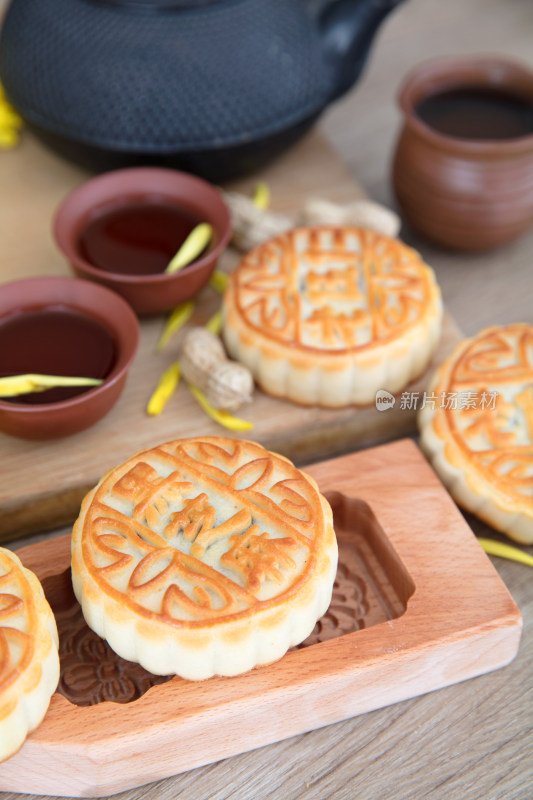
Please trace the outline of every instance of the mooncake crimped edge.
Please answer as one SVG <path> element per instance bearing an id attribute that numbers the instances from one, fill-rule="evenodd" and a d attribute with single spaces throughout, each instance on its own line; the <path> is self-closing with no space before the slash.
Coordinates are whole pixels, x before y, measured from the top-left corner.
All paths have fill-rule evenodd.
<path id="1" fill-rule="evenodd" d="M 97 586 L 83 561 L 81 544 L 86 513 L 100 484 L 115 471 L 110 469 L 84 499 L 79 516 L 74 525 L 72 535 L 72 584 L 86 621 L 90 628 L 107 642 L 119 656 L 140 664 L 151 673 L 161 675 L 177 675 L 188 680 L 203 680 L 215 676 L 234 676 L 278 660 L 292 647 L 305 640 L 329 607 L 337 568 L 338 550 L 329 503 L 320 493 L 315 480 L 303 471 L 299 471 L 318 493 L 325 527 L 322 545 L 318 551 L 315 569 L 301 590 L 281 604 L 259 610 L 247 618 L 222 622 L 212 621 L 195 628 L 173 628 L 157 620 L 148 621 L 136 617 Z M 133 460 L 146 451 L 140 451 L 127 461 Z M 287 461 L 286 457 L 275 455 Z"/>
<path id="2" fill-rule="evenodd" d="M 515 497 L 511 498 L 501 488 L 490 483 L 476 470 L 451 436 L 447 436 L 447 426 L 438 408 L 425 404 L 420 409 L 417 416 L 421 448 L 457 504 L 518 543 L 528 545 L 533 544 L 533 519 L 525 504 Z M 448 386 L 450 373 L 457 361 L 474 340 L 507 326 L 491 326 L 468 338 L 459 343 L 435 372 L 428 386 L 427 393 L 437 395 Z"/>
<path id="3" fill-rule="evenodd" d="M 32 659 L 25 669 L 0 693 L 0 712 L 5 712 L 0 722 L 0 762 L 12 757 L 23 745 L 28 735 L 39 726 L 47 712 L 50 702 L 59 682 L 60 670 L 58 649 L 59 643 L 56 622 L 51 608 L 45 597 L 41 584 L 35 574 L 24 566 L 17 555 L 6 548 L 1 548 L 2 552 L 11 560 L 16 570 L 21 572 L 30 589 L 37 621 L 36 635 Z"/>
<path id="4" fill-rule="evenodd" d="M 374 403 L 378 390 L 386 390 L 395 395 L 426 370 L 439 342 L 442 328 L 443 308 L 441 293 L 432 268 L 420 259 L 420 267 L 427 276 L 429 284 L 428 304 L 421 318 L 396 337 L 382 343 L 376 342 L 361 350 L 352 350 L 345 353 L 332 353 L 276 341 L 248 325 L 236 306 L 234 284 L 231 276 L 223 299 L 222 312 L 223 317 L 222 334 L 229 355 L 249 368 L 260 388 L 268 394 L 303 405 L 314 405 L 329 408 L 339 408 L 353 405 L 362 406 Z M 412 249 L 400 243 L 407 250 Z"/>

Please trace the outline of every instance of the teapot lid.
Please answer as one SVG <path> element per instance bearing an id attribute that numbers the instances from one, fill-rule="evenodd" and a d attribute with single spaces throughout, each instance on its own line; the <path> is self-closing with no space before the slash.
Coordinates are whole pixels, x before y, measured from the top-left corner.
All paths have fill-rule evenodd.
<path id="1" fill-rule="evenodd" d="M 77 0 L 17 0 L 10 5 L 1 31 L 0 74 L 6 93 L 23 118 L 51 134 L 99 147 L 131 152 L 160 154 L 231 147 L 269 137 L 316 116 L 331 96 L 331 70 L 323 60 L 319 28 L 305 12 L 304 0 Z"/>
<path id="2" fill-rule="evenodd" d="M 148 13 L 183 8 L 196 8 L 222 2 L 219 0 L 88 0 L 88 2 L 100 4 L 126 7 L 130 10 L 136 10 Z"/>

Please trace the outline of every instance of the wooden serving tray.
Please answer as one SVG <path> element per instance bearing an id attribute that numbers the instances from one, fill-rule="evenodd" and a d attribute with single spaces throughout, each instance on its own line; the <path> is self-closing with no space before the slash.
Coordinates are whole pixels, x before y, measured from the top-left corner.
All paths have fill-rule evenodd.
<path id="1" fill-rule="evenodd" d="M 147 672 L 118 658 L 84 625 L 69 582 L 70 537 L 49 540 L 17 551 L 25 564 L 38 574 L 57 616 L 61 643 L 61 682 L 43 722 L 15 756 L 0 766 L 0 790 L 54 795 L 103 796 L 157 780 L 479 675 L 507 664 L 517 653 L 522 621 L 517 607 L 465 521 L 415 444 L 405 440 L 321 463 L 308 468 L 332 504 L 340 552 L 339 568 L 331 607 L 308 640 L 275 663 L 234 678 L 215 678 L 197 683 L 175 678 L 154 684 Z"/>
<path id="2" fill-rule="evenodd" d="M 9 541 L 26 534 L 68 525 L 77 515 L 82 497 L 110 467 L 125 460 L 134 452 L 162 441 L 189 436 L 221 434 L 221 429 L 204 414 L 183 384 L 159 417 L 148 417 L 144 409 L 162 371 L 176 358 L 179 334 L 161 355 L 154 352 L 164 321 L 163 316 L 142 319 L 140 348 L 123 394 L 112 411 L 91 429 L 70 438 L 48 442 L 27 442 L 0 434 L 0 450 L 5 468 L 0 483 L 0 541 Z M 51 239 L 51 221 L 56 208 L 64 194 L 87 178 L 87 174 L 46 150 L 26 131 L 19 149 L 5 153 L 0 161 L 0 242 L 0 283 L 34 275 L 71 274 L 67 263 Z M 372 406 L 334 410 L 305 408 L 270 397 L 257 390 L 253 402 L 238 413 L 255 424 L 252 432 L 245 434 L 270 449 L 282 453 L 300 464 L 414 433 L 416 409 L 400 407 L 400 403 L 383 413 Z M 315 131 L 259 175 L 230 187 L 250 194 L 259 177 L 269 183 L 275 209 L 296 217 L 307 197 L 318 195 L 342 203 L 364 196 L 364 192 L 342 162 Z M 407 389 L 423 392 L 429 376 L 462 337 L 451 318 L 445 314 L 441 343 L 426 374 Z M 220 305 L 220 297 L 210 288 L 198 297 L 197 310 L 191 324 L 203 324 Z M 222 258 L 221 269 L 230 270 L 239 257 L 229 249 Z"/>

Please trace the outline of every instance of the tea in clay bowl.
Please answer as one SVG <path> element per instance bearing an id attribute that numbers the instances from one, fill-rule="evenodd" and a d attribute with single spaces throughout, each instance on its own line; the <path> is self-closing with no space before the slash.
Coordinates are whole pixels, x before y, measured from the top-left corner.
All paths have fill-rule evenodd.
<path id="1" fill-rule="evenodd" d="M 515 239 L 533 225 L 533 72 L 518 63 L 495 57 L 437 59 L 420 65 L 407 77 L 399 93 L 399 104 L 404 116 L 404 124 L 396 148 L 393 165 L 393 186 L 402 216 L 413 229 L 432 242 L 449 249 L 472 252 L 489 250 Z"/>
<path id="2" fill-rule="evenodd" d="M 66 437 L 87 429 L 106 415 L 118 400 L 126 382 L 127 374 L 136 354 L 139 340 L 139 322 L 131 307 L 119 295 L 98 284 L 74 278 L 50 276 L 26 279 L 0 285 L 0 352 L 0 374 L 5 375 L 33 373 L 101 378 L 103 383 L 93 387 L 56 388 L 12 398 L 0 397 L 0 430 L 11 436 L 33 440 L 44 440 Z"/>
<path id="3" fill-rule="evenodd" d="M 113 171 L 91 178 L 66 196 L 56 211 L 53 224 L 53 232 L 57 244 L 78 276 L 98 282 L 119 293 L 139 315 L 165 312 L 192 298 L 206 285 L 231 237 L 231 216 L 220 192 L 208 182 L 187 173 L 165 168 L 135 167 Z M 191 263 L 175 273 L 167 274 L 163 271 L 190 231 L 202 221 L 213 227 L 213 236 L 204 253 Z"/>

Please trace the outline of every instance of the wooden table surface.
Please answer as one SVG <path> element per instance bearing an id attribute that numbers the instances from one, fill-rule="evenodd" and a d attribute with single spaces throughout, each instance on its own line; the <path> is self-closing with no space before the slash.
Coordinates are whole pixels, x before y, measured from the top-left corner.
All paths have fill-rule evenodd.
<path id="1" fill-rule="evenodd" d="M 269 798 L 288 800 L 384 800 L 405 798 L 409 800 L 529 800 L 533 795 L 533 574 L 529 567 L 493 558 L 493 562 L 521 611 L 525 625 L 518 655 L 509 666 L 481 677 L 336 724 L 169 779 L 114 796 L 126 800 L 149 798 L 184 800 L 265 800 Z M 401 119 L 394 100 L 401 77 L 421 60 L 437 55 L 493 52 L 517 58 L 533 66 L 533 3 L 529 0 L 410 0 L 382 27 L 365 74 L 356 89 L 326 113 L 319 126 L 373 199 L 393 205 L 388 169 Z M 473 334 L 486 325 L 514 321 L 533 323 L 533 231 L 512 244 L 488 255 L 470 256 L 444 253 L 404 230 L 404 238 L 415 245 L 436 270 L 448 308 L 465 334 Z M 471 516 L 467 519 L 477 534 L 501 538 Z M 1 799 L 22 797 L 11 793 L 0 793 Z"/>

